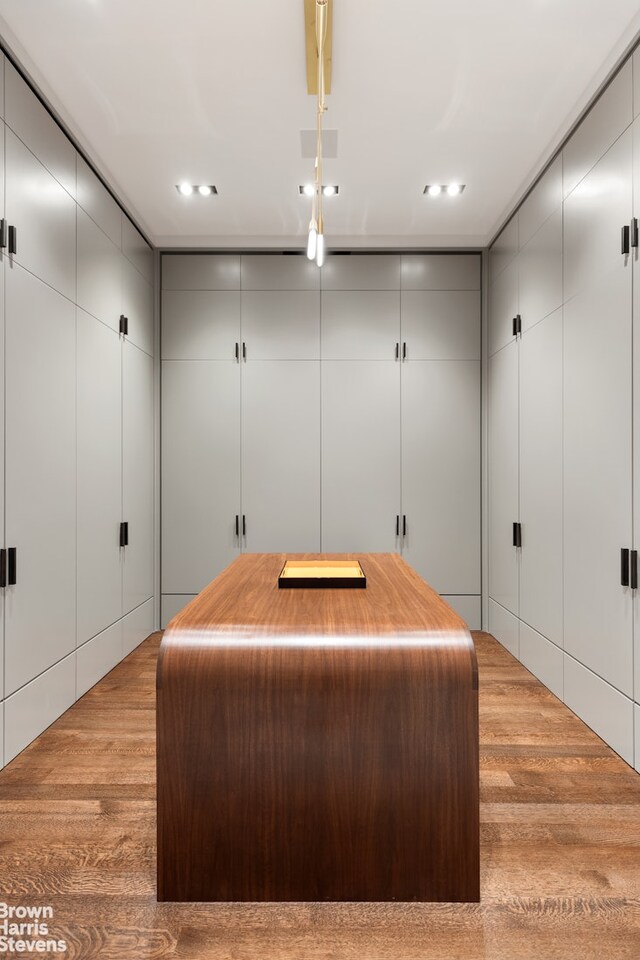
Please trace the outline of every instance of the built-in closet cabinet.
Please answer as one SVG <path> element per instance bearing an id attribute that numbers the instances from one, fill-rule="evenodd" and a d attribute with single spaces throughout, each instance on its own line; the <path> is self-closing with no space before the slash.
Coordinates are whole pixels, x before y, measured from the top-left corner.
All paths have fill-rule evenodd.
<path id="1" fill-rule="evenodd" d="M 0 444 L 0 491 L 2 540 L 0 633 L 5 644 L 0 673 L 0 762 L 5 764 L 153 630 L 153 442 L 153 252 L 12 65 L 2 60 L 4 124 L 0 122 L 2 197 L 6 246 L 0 252 L 0 377 L 3 381 Z"/>
<path id="2" fill-rule="evenodd" d="M 640 136 L 633 127 L 632 66 L 629 60 L 603 94 L 492 247 L 490 258 L 488 395 L 489 399 L 489 625 L 501 641 L 629 762 L 634 763 L 633 698 L 640 699 L 640 684 L 633 672 L 634 607 L 637 603 L 633 564 L 640 541 L 633 528 L 633 483 L 638 484 L 638 467 L 632 463 L 634 429 L 638 443 L 637 383 L 640 367 L 632 327 L 638 323 L 640 303 L 633 304 L 633 273 L 637 268 L 637 235 L 633 218 L 640 191 L 634 185 L 634 139 Z M 515 566 L 518 570 L 518 606 L 490 573 Z M 518 426 L 517 458 L 504 457 L 506 404 L 511 404 L 511 435 Z M 519 494 L 511 542 L 502 498 L 506 488 Z M 508 352 L 517 353 L 510 381 L 506 374 Z M 508 314 L 513 313 L 510 339 Z"/>
<path id="3" fill-rule="evenodd" d="M 162 263 L 162 618 L 165 623 L 240 551 L 398 551 L 476 627 L 480 621 L 480 257 L 467 255 L 333 255 L 321 270 L 300 255 L 164 255 Z"/>

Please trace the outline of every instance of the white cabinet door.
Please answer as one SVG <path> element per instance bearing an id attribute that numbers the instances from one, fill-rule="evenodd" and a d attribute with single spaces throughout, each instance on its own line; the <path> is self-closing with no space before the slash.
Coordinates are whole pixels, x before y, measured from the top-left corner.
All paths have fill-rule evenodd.
<path id="1" fill-rule="evenodd" d="M 407 522 L 402 555 L 437 592 L 444 594 L 480 594 L 480 361 L 410 361 L 402 365 L 402 512 Z"/>
<path id="2" fill-rule="evenodd" d="M 239 350 L 240 338 L 240 291 L 195 291 L 169 290 L 162 293 L 161 354 L 163 360 L 230 360 L 235 358 L 235 349 Z"/>
<path id="3" fill-rule="evenodd" d="M 640 550 L 640 249 L 635 249 L 633 256 L 633 436 L 634 513 L 634 549 Z M 640 704 L 640 597 L 637 590 L 634 605 L 634 700 Z M 638 216 L 640 209 L 640 118 L 633 125 L 634 188 L 635 216 Z M 640 50 L 634 56 L 634 78 L 637 82 L 638 97 L 634 102 L 636 106 L 636 112 L 640 112 Z M 636 742 L 636 756 L 640 759 L 640 738 Z"/>
<path id="4" fill-rule="evenodd" d="M 246 345 L 248 360 L 315 360 L 320 358 L 320 293 L 316 291 L 242 291 L 242 340 Z"/>
<path id="5" fill-rule="evenodd" d="M 240 365 L 233 361 L 162 361 L 162 594 L 197 594 L 239 554 L 240 544 L 235 535 L 235 516 L 241 513 L 240 490 Z"/>
<path id="6" fill-rule="evenodd" d="M 631 316 L 631 270 L 621 261 L 617 268 L 564 306 L 564 647 L 571 655 L 627 695 L 632 695 L 632 590 L 621 585 L 620 550 L 631 546 L 632 529 Z"/>
<path id="7" fill-rule="evenodd" d="M 78 648 L 76 656 L 77 665 L 76 670 L 76 699 L 80 698 L 116 666 L 122 658 L 122 639 L 123 621 L 120 620 Z"/>
<path id="8" fill-rule="evenodd" d="M 522 331 L 526 330 L 561 306 L 563 301 L 562 272 L 562 209 L 558 208 L 540 228 L 521 251 L 518 258 L 519 268 L 519 310 L 522 320 Z"/>
<path id="9" fill-rule="evenodd" d="M 154 505 L 154 455 L 153 359 L 126 339 L 122 345 L 122 444 L 123 466 L 122 480 L 123 500 L 123 521 L 128 524 L 128 545 L 123 548 L 123 613 L 127 613 L 152 596 L 154 568 L 154 534 L 153 527 Z"/>
<path id="10" fill-rule="evenodd" d="M 150 599 L 124 617 L 122 621 L 122 656 L 125 657 L 150 636 L 154 629 L 154 599 Z"/>
<path id="11" fill-rule="evenodd" d="M 418 360 L 480 360 L 481 329 L 480 296 L 477 291 L 410 291 L 402 291 L 401 310 L 401 338 L 406 347 L 406 357 L 409 361 Z"/>
<path id="12" fill-rule="evenodd" d="M 562 518 L 562 458 L 563 454 L 562 421 L 562 310 L 558 310 L 523 334 L 520 346 L 520 518 L 522 525 L 522 543 L 520 574 L 520 618 L 544 636 L 562 647 L 563 625 Z"/>
<path id="13" fill-rule="evenodd" d="M 5 499 L 5 471 L 4 467 L 5 453 L 5 412 L 4 408 L 5 394 L 5 324 L 4 320 L 5 300 L 4 290 L 5 284 L 5 268 L 0 254 L 0 504 L 4 505 Z M 5 590 L 0 589 L 0 700 L 4 699 L 4 614 Z M 5 510 L 0 508 L 0 548 L 5 546 Z M 2 746 L 0 746 L 0 764 L 2 760 Z M 2 124 L 0 124 L 0 145 L 2 134 Z"/>
<path id="14" fill-rule="evenodd" d="M 322 292 L 321 348 L 323 360 L 393 360 L 400 339 L 400 291 L 360 291 L 340 290 Z"/>
<path id="15" fill-rule="evenodd" d="M 6 546 L 17 549 L 17 583 L 5 590 L 5 691 L 8 695 L 76 648 L 76 487 L 75 306 L 59 294 L 17 265 L 6 270 Z"/>
<path id="16" fill-rule="evenodd" d="M 121 255 L 120 259 L 122 283 L 122 314 L 128 318 L 128 340 L 151 356 L 154 352 L 153 345 L 153 287 L 137 270 L 125 256 Z"/>
<path id="17" fill-rule="evenodd" d="M 6 218 L 16 229 L 17 252 L 12 259 L 75 303 L 76 293 L 76 203 L 61 185 L 10 130 L 6 128 Z"/>
<path id="18" fill-rule="evenodd" d="M 119 542 L 119 530 L 122 513 L 122 429 L 121 346 L 118 334 L 78 308 L 77 321 L 77 539 L 78 558 L 77 639 L 79 646 L 116 621 L 122 614 L 122 573 Z"/>
<path id="19" fill-rule="evenodd" d="M 488 409 L 488 452 L 489 462 L 488 475 L 489 573 L 489 595 L 503 607 L 518 615 L 519 563 L 519 550 L 513 546 L 513 523 L 519 522 L 518 389 L 518 343 L 514 340 L 489 359 Z"/>
<path id="20" fill-rule="evenodd" d="M 320 364 L 316 361 L 248 361 L 242 369 L 242 512 L 246 519 L 246 534 L 243 538 L 243 549 L 252 552 L 316 552 L 320 550 Z"/>
<path id="21" fill-rule="evenodd" d="M 324 361 L 322 365 L 322 550 L 328 552 L 351 552 L 399 551 L 401 540 L 396 535 L 396 517 L 400 512 L 400 364 L 390 361 Z"/>
<path id="22" fill-rule="evenodd" d="M 509 263 L 489 286 L 488 350 L 490 356 L 513 340 L 513 320 L 518 312 L 518 257 Z"/>
<path id="23" fill-rule="evenodd" d="M 76 678 L 76 653 L 75 651 L 16 692 L 13 696 L 9 697 L 4 704 L 5 726 L 5 764 L 9 762 L 67 710 L 75 702 Z"/>
<path id="24" fill-rule="evenodd" d="M 122 310 L 122 285 L 120 265 L 121 253 L 112 241 L 79 206 L 77 212 L 77 304 L 86 311 L 116 331 L 119 331 L 119 321 Z"/>

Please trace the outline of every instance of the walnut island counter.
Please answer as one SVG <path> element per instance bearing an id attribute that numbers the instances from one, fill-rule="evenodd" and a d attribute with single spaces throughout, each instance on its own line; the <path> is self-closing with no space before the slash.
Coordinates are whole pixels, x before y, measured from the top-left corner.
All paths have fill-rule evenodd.
<path id="1" fill-rule="evenodd" d="M 157 676 L 158 793 L 158 901 L 477 901 L 479 897 L 479 810 L 478 683 L 475 650 L 465 622 L 396 554 L 320 555 L 246 554 L 236 560 L 169 623 L 162 642 Z M 366 576 L 366 589 L 279 589 L 278 578 L 286 560 L 358 559 Z"/>

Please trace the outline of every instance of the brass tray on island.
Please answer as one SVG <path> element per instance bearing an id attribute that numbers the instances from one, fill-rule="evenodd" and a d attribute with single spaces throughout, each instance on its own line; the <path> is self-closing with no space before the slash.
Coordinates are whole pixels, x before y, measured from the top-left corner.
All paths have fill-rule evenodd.
<path id="1" fill-rule="evenodd" d="M 366 588 L 366 577 L 358 560 L 347 560 L 343 561 L 335 560 L 287 560 L 284 565 L 279 576 L 278 582 L 279 588 Z"/>

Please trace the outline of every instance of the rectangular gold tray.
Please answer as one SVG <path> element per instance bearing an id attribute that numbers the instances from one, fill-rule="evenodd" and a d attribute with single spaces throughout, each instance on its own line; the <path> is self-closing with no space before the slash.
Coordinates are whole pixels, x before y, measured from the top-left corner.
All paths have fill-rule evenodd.
<path id="1" fill-rule="evenodd" d="M 320 560 L 302 561 L 292 560 L 286 561 L 279 576 L 278 583 L 280 588 L 300 587 L 307 588 L 366 588 L 366 577 L 359 562 L 355 560 L 338 561 L 332 560 Z"/>

